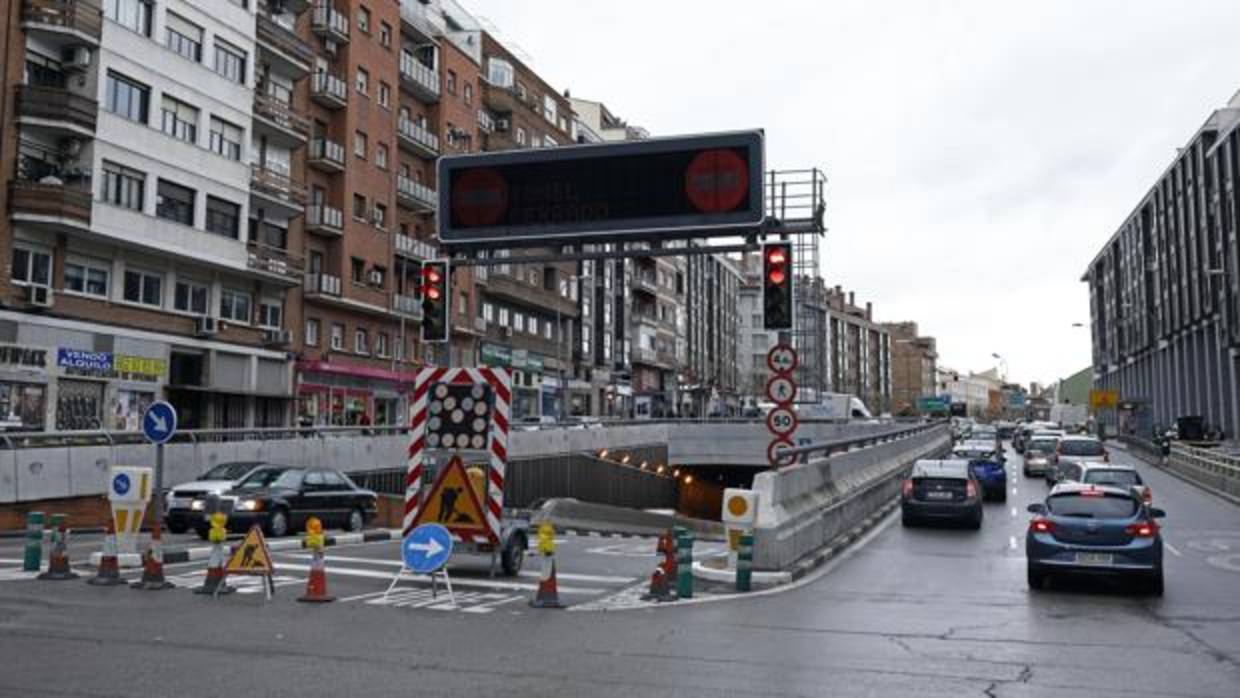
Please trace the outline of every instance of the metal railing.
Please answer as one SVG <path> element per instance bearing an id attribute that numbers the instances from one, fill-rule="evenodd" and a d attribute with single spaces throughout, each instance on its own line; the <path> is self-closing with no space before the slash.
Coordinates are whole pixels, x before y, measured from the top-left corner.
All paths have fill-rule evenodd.
<path id="1" fill-rule="evenodd" d="M 262 194 L 273 197 L 295 207 L 304 206 L 306 201 L 306 192 L 303 185 L 286 174 L 275 171 L 256 163 L 251 165 L 251 184 L 254 190 Z"/>
<path id="2" fill-rule="evenodd" d="M 348 89 L 347 84 L 343 78 L 325 71 L 319 71 L 312 76 L 311 89 L 311 96 L 322 104 L 333 107 L 341 107 L 347 104 L 348 98 Z"/>
<path id="3" fill-rule="evenodd" d="M 25 0 L 23 4 L 22 21 L 27 24 L 48 26 L 78 32 L 98 42 L 101 35 L 102 23 L 102 14 L 98 3 L 94 0 Z"/>
<path id="4" fill-rule="evenodd" d="M 311 140 L 308 157 L 312 163 L 323 163 L 333 170 L 343 169 L 346 161 L 345 149 L 342 144 L 323 137 Z"/>
<path id="5" fill-rule="evenodd" d="M 1178 464 L 1184 465 L 1206 473 L 1231 479 L 1240 479 L 1240 458 L 1214 450 L 1198 448 L 1177 443 L 1173 443 L 1171 447 L 1171 459 Z"/>
<path id="6" fill-rule="evenodd" d="M 350 35 L 349 17 L 333 8 L 331 3 L 326 1 L 316 2 L 313 8 L 311 23 L 312 32 L 343 43 L 348 43 Z"/>
<path id="7" fill-rule="evenodd" d="M 438 136 L 411 119 L 402 117 L 398 121 L 398 135 L 409 143 L 419 146 L 432 153 L 437 155 L 440 149 L 440 142 Z"/>
<path id="8" fill-rule="evenodd" d="M 422 208 L 435 209 L 438 201 L 436 192 L 431 188 L 403 175 L 397 175 L 397 193 L 399 197 Z"/>
<path id="9" fill-rule="evenodd" d="M 17 86 L 17 109 L 19 116 L 64 122 L 93 131 L 95 130 L 99 104 L 94 100 L 61 87 L 23 84 Z"/>
<path id="10" fill-rule="evenodd" d="M 308 273 L 305 278 L 304 290 L 307 294 L 316 295 L 340 296 L 342 289 L 342 281 L 339 276 L 322 273 Z"/>
<path id="11" fill-rule="evenodd" d="M 943 420 L 911 426 L 897 427 L 881 432 L 860 437 L 834 440 L 791 448 L 776 449 L 780 456 L 810 456 L 818 453 L 821 457 L 829 457 L 833 455 L 914 436 L 931 430 L 945 427 L 948 423 Z"/>
<path id="12" fill-rule="evenodd" d="M 264 12 L 259 11 L 256 26 L 256 34 L 259 41 L 264 42 L 296 59 L 307 66 L 314 65 L 314 52 L 312 47 L 295 33 L 281 24 Z"/>
<path id="13" fill-rule="evenodd" d="M 292 131 L 302 138 L 308 138 L 311 128 L 310 119 L 294 110 L 290 105 L 275 97 L 264 93 L 261 87 L 256 91 L 253 105 L 255 114 L 275 124 L 281 128 Z"/>
<path id="14" fill-rule="evenodd" d="M 287 250 L 263 244 L 255 240 L 249 240 L 248 245 L 248 265 L 250 269 L 294 279 L 300 278 L 303 272 L 301 258 L 289 254 Z"/>
<path id="15" fill-rule="evenodd" d="M 430 244 L 401 233 L 397 233 L 395 237 L 395 247 L 397 252 L 421 260 L 429 260 L 434 259 L 439 255 L 436 247 Z"/>
<path id="16" fill-rule="evenodd" d="M 440 93 L 440 87 L 439 76 L 432 67 L 426 65 L 419 61 L 411 53 L 402 53 L 399 62 L 399 72 L 402 79 L 421 89 L 426 93 L 437 97 Z"/>
<path id="17" fill-rule="evenodd" d="M 310 205 L 306 210 L 306 227 L 313 232 L 325 232 L 338 235 L 343 233 L 343 213 L 341 209 L 321 204 Z"/>

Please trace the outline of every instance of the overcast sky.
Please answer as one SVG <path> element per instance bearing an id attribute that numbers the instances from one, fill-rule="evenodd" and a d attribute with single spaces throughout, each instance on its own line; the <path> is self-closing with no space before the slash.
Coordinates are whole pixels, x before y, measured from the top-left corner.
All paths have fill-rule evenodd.
<path id="1" fill-rule="evenodd" d="M 740 1 L 724 0 L 463 0 L 468 8 L 496 24 L 503 40 L 516 43 L 552 86 L 605 102 L 613 112 L 660 135 L 759 127 L 766 131 L 768 167 L 822 167 L 828 172 L 828 235 L 822 252 L 825 278 L 873 302 L 879 321 L 914 320 L 938 340 L 941 362 L 959 370 L 983 370 L 997 364 L 991 353 L 1005 356 L 1013 380 L 1052 381 L 1090 365 L 1089 330 L 1071 327 L 1089 320 L 1087 286 L 1079 281 L 1085 267 L 1211 110 L 1225 104 L 1240 87 L 1240 3 L 1235 0 L 976 0 Z"/>

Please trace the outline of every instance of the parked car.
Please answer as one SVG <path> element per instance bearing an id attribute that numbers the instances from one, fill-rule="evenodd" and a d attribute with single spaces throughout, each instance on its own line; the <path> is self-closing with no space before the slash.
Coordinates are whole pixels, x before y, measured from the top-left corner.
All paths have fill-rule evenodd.
<path id="1" fill-rule="evenodd" d="M 971 472 L 967 460 L 920 460 L 915 463 L 909 478 L 902 483 L 901 505 L 902 523 L 906 527 L 929 521 L 953 521 L 963 523 L 974 529 L 980 528 L 984 516 L 980 486 Z"/>
<path id="2" fill-rule="evenodd" d="M 1136 492 L 1146 505 L 1152 504 L 1152 490 L 1143 480 L 1139 472 L 1134 467 L 1121 465 L 1086 463 L 1079 481 L 1086 484 L 1107 485 L 1129 488 Z"/>
<path id="3" fill-rule="evenodd" d="M 1148 506 L 1129 488 L 1076 483 L 1056 485 L 1044 502 L 1029 505 L 1028 509 L 1034 516 L 1029 525 L 1026 537 L 1027 581 L 1031 590 L 1043 589 L 1051 575 L 1067 573 L 1129 577 L 1141 581 L 1152 594 L 1161 595 L 1164 588 L 1163 565 L 1163 544 L 1157 519 L 1166 515 L 1162 510 Z"/>
<path id="4" fill-rule="evenodd" d="M 194 521 L 201 519 L 201 510 L 192 509 L 194 502 L 210 495 L 218 495 L 231 489 L 239 482 L 255 470 L 267 464 L 260 461 L 237 461 L 217 464 L 192 481 L 180 484 L 170 489 L 165 498 L 166 524 L 170 532 L 176 534 L 185 533 Z"/>
<path id="5" fill-rule="evenodd" d="M 267 465 L 251 473 L 219 498 L 221 510 L 228 515 L 228 531 L 245 532 L 255 524 L 261 525 L 268 536 L 278 537 L 303 529 L 307 520 L 312 516 L 320 519 L 325 527 L 340 527 L 350 531 L 360 531 L 377 514 L 377 495 L 372 491 L 358 487 L 345 475 L 334 469 Z M 206 540 L 208 530 L 206 516 L 201 516 L 194 523 L 198 535 Z M 206 511 L 205 500 L 194 500 L 198 511 Z"/>
<path id="6" fill-rule="evenodd" d="M 953 450 L 953 458 L 968 461 L 971 472 L 982 488 L 985 500 L 1006 501 L 1007 486 L 1006 481 L 1006 459 L 1001 448 L 996 448 L 993 443 L 988 440 L 970 440 L 956 446 Z"/>

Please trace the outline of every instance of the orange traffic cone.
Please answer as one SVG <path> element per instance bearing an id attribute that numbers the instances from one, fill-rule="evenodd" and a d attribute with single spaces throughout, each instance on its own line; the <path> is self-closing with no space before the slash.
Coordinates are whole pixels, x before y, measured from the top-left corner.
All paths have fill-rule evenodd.
<path id="1" fill-rule="evenodd" d="M 59 525 L 52 532 L 52 548 L 49 554 L 49 570 L 36 577 L 41 580 L 63 580 L 76 579 L 80 576 L 71 571 L 67 549 L 67 539 L 68 533 L 63 515 L 59 515 Z"/>
<path id="2" fill-rule="evenodd" d="M 671 531 L 666 531 L 658 540 L 656 552 L 663 555 L 664 559 L 661 566 L 667 578 L 671 578 L 676 576 L 678 571 L 678 565 L 673 537 Z"/>
<path id="3" fill-rule="evenodd" d="M 320 547 L 313 553 L 305 594 L 297 598 L 297 602 L 322 603 L 334 601 L 335 597 L 327 594 L 325 566 L 325 555 Z"/>
<path id="4" fill-rule="evenodd" d="M 675 597 L 672 593 L 667 575 L 664 571 L 662 565 L 658 565 L 652 574 L 649 591 L 641 597 L 644 600 L 652 600 L 661 602 L 668 601 L 674 601 Z"/>
<path id="5" fill-rule="evenodd" d="M 215 596 L 233 593 L 237 589 L 226 584 L 225 566 L 226 558 L 223 543 L 214 543 L 212 548 L 207 571 L 203 584 L 192 591 L 196 594 L 209 594 Z"/>
<path id="6" fill-rule="evenodd" d="M 140 590 L 162 590 L 176 586 L 164 578 L 161 533 L 160 527 L 156 526 L 152 532 L 150 544 L 143 557 L 143 574 L 141 580 L 131 583 L 130 588 Z"/>
<path id="7" fill-rule="evenodd" d="M 114 524 L 110 519 L 105 530 L 101 559 L 95 576 L 87 581 L 88 584 L 99 586 L 112 586 L 125 584 L 120 575 L 117 546 Z"/>
<path id="8" fill-rule="evenodd" d="M 545 555 L 544 559 L 543 568 L 538 588 L 534 597 L 530 602 L 530 606 L 538 608 L 566 608 L 559 600 L 554 555 Z"/>

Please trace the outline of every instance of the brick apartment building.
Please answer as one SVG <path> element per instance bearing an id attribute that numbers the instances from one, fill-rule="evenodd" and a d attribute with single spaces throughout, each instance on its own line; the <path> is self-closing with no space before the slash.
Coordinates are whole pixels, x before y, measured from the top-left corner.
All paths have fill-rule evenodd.
<path id="1" fill-rule="evenodd" d="M 891 350 L 891 411 L 897 415 L 909 415 L 918 413 L 918 398 L 937 396 L 937 354 L 935 337 L 920 336 L 916 322 L 884 323 L 890 336 Z"/>

